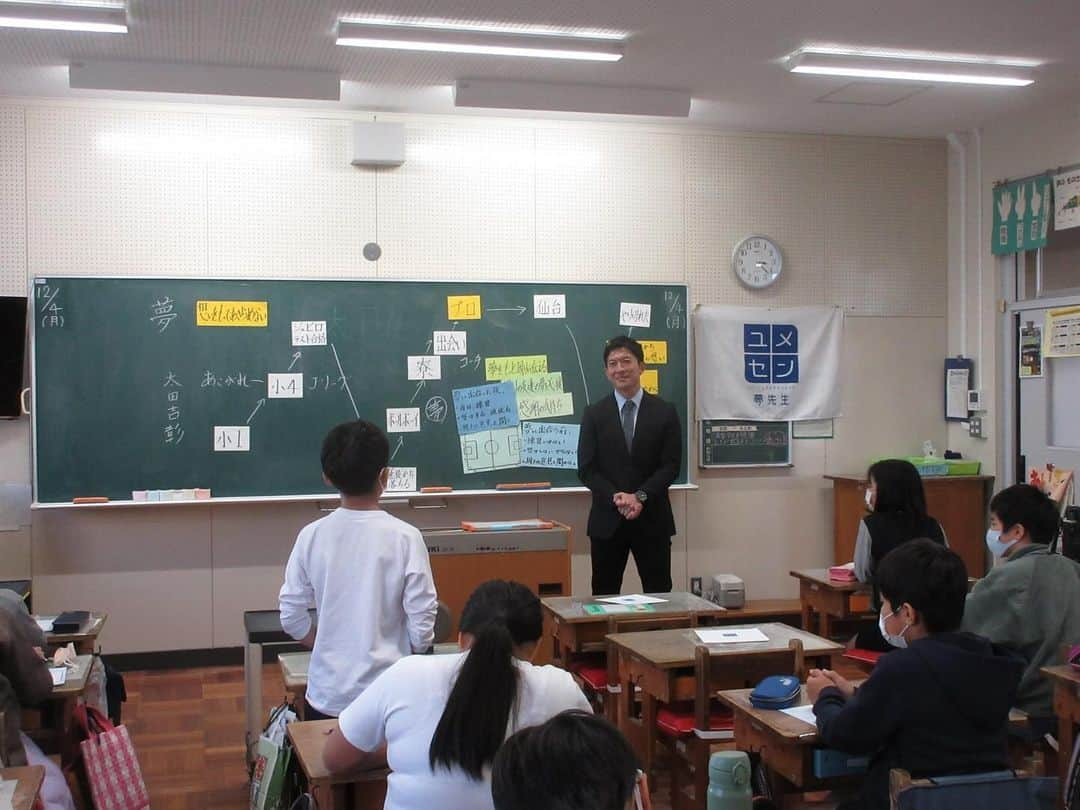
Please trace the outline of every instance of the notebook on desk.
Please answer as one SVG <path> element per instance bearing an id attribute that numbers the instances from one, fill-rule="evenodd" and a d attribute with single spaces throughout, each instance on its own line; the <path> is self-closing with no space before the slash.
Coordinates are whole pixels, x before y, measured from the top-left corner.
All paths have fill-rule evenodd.
<path id="1" fill-rule="evenodd" d="M 89 625 L 90 619 L 90 611 L 67 611 L 57 616 L 53 621 L 52 632 L 58 635 L 75 634 L 80 632 Z"/>

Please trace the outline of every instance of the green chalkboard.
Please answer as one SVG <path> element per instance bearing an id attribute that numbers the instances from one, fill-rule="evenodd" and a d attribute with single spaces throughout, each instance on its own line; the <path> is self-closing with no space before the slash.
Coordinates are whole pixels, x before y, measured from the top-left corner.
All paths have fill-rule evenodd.
<path id="1" fill-rule="evenodd" d="M 330 492 L 320 478 L 319 447 L 330 426 L 361 416 L 389 431 L 395 490 L 451 485 L 455 490 L 491 490 L 501 483 L 548 481 L 555 487 L 576 487 L 576 428 L 586 405 L 612 390 L 603 373 L 602 350 L 606 338 L 629 331 L 619 321 L 636 320 L 633 337 L 663 343 L 667 358 L 653 357 L 659 394 L 677 406 L 684 430 L 684 460 L 679 482 L 686 482 L 687 382 L 687 291 L 685 285 L 634 285 L 297 280 L 239 280 L 52 277 L 34 279 L 33 324 L 35 499 L 46 504 L 90 495 L 129 501 L 133 491 L 209 488 L 214 497 L 314 495 Z M 498 386 L 503 376 L 530 375 Z"/>
<path id="2" fill-rule="evenodd" d="M 791 423 L 741 420 L 703 420 L 699 423 L 701 443 L 699 467 L 758 466 L 786 466 L 791 464 Z"/>

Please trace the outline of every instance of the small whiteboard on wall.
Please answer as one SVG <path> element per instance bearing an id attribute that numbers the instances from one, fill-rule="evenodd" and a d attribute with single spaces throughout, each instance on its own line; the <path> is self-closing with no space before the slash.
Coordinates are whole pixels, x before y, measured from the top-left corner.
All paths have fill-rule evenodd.
<path id="1" fill-rule="evenodd" d="M 762 467 L 791 467 L 791 422 L 736 420 L 699 420 L 699 468 Z"/>

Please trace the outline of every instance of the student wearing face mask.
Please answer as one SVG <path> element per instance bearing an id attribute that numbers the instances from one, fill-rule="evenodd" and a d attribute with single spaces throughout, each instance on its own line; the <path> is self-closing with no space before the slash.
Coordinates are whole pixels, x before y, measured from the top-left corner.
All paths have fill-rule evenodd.
<path id="1" fill-rule="evenodd" d="M 1049 550 L 1048 545 L 1056 537 L 1059 526 L 1057 506 L 1052 499 L 1032 485 L 1019 484 L 995 494 L 990 504 L 991 522 L 986 544 L 995 557 L 1002 561 L 977 583 L 968 597 L 964 617 L 964 629 L 1020 651 L 1028 663 L 1020 684 L 1017 706 L 1031 715 L 1033 729 L 1046 732 L 1054 727 L 1051 683 L 1040 674 L 1040 668 L 1061 663 L 1059 657 L 1061 645 L 1080 642 L 1080 564 Z"/>
<path id="2" fill-rule="evenodd" d="M 866 506 L 869 513 L 859 524 L 854 557 L 854 572 L 860 582 L 873 585 L 872 607 L 877 610 L 881 608 L 880 594 L 875 579 L 875 572 L 887 554 L 904 543 L 919 538 L 927 538 L 948 548 L 946 536 L 939 522 L 928 515 L 922 479 L 917 470 L 911 463 L 898 459 L 888 459 L 873 464 L 867 472 Z M 891 649 L 875 625 L 860 630 L 853 643 L 855 647 L 885 652 Z"/>
<path id="3" fill-rule="evenodd" d="M 920 539 L 903 544 L 885 557 L 876 575 L 882 600 L 880 632 L 896 650 L 881 659 L 865 683 L 856 690 L 850 682 L 831 670 L 811 670 L 807 683 L 822 744 L 852 754 L 871 754 L 870 766 L 858 801 L 839 810 L 889 810 L 889 770 L 903 767 L 916 778 L 1007 769 L 1007 721 L 1024 665 L 1020 657 L 976 635 L 960 632 L 967 589 L 967 571 L 957 554 L 930 540 Z"/>

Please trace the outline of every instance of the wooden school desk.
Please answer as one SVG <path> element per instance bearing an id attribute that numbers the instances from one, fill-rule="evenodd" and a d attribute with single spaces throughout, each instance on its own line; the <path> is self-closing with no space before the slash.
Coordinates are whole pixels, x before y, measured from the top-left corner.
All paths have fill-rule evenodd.
<path id="1" fill-rule="evenodd" d="M 343 810 L 348 807 L 358 810 L 381 810 L 384 804 L 387 786 L 386 778 L 389 772 L 386 768 L 348 771 L 340 774 L 329 774 L 323 763 L 323 752 L 328 734 L 337 722 L 336 720 L 319 720 L 287 724 L 287 733 L 293 745 L 294 753 L 308 782 L 310 792 L 319 810 Z M 352 792 L 352 803 L 348 801 Z"/>
<path id="2" fill-rule="evenodd" d="M 11 804 L 12 810 L 31 810 L 37 798 L 44 779 L 45 770 L 43 766 L 31 766 L 0 768 L 0 780 L 17 782 Z"/>
<path id="3" fill-rule="evenodd" d="M 607 649 L 605 640 L 609 619 L 613 617 L 640 618 L 686 618 L 692 614 L 716 620 L 725 614 L 724 609 L 700 597 L 684 592 L 648 594 L 666 601 L 648 606 L 655 610 L 638 612 L 614 613 L 590 613 L 585 608 L 592 605 L 613 606 L 592 596 L 550 597 L 541 599 L 542 610 L 551 627 L 553 662 L 564 667 L 573 656 L 591 652 L 603 652 Z"/>
<path id="4" fill-rule="evenodd" d="M 41 727 L 30 729 L 28 733 L 38 742 L 46 753 L 60 752 L 63 765 L 73 762 L 78 752 L 78 743 L 75 738 L 74 730 L 74 711 L 79 699 L 85 694 L 89 675 L 94 659 L 92 655 L 78 655 L 72 667 L 68 668 L 65 683 L 54 687 L 41 706 Z"/>
<path id="5" fill-rule="evenodd" d="M 830 637 L 833 629 L 832 624 L 833 620 L 847 620 L 861 617 L 866 611 L 866 599 L 861 599 L 852 604 L 852 596 L 862 597 L 869 592 L 868 586 L 858 582 L 841 582 L 830 580 L 827 569 L 790 570 L 790 575 L 799 581 L 802 619 L 802 629 L 807 630 L 815 629 L 811 623 L 814 613 L 819 617 L 819 625 L 816 630 L 823 636 Z"/>
<path id="6" fill-rule="evenodd" d="M 311 652 L 279 653 L 278 658 L 285 690 L 294 704 L 296 709 L 298 719 L 302 721 L 304 717 L 305 700 L 311 656 Z"/>
<path id="7" fill-rule="evenodd" d="M 617 697 L 616 720 L 618 726 L 631 740 L 637 736 L 631 720 L 631 705 L 635 685 L 641 689 L 644 750 L 638 752 L 646 769 L 651 768 L 656 737 L 656 718 L 657 702 L 667 703 L 694 698 L 696 685 L 694 671 L 696 648 L 700 642 L 692 629 L 676 629 L 612 634 L 607 636 L 613 652 L 617 655 L 620 692 Z M 844 647 L 827 639 L 779 623 L 767 623 L 745 627 L 756 627 L 767 636 L 768 642 L 710 645 L 711 652 L 737 657 L 751 657 L 758 653 L 786 650 L 791 639 L 796 638 L 802 640 L 807 666 L 828 667 L 832 656 L 842 654 Z"/>
<path id="8" fill-rule="evenodd" d="M 1066 780 L 1075 740 L 1075 728 L 1080 722 L 1080 673 L 1068 664 L 1041 668 L 1040 672 L 1054 683 L 1054 698 L 1053 703 L 1059 726 L 1058 735 L 1059 749 L 1058 754 L 1059 774 L 1062 790 L 1058 803 L 1059 808 L 1064 807 L 1063 795 L 1067 785 Z"/>
<path id="9" fill-rule="evenodd" d="M 73 643 L 78 654 L 93 654 L 97 640 L 108 618 L 108 614 L 94 612 L 91 616 L 87 625 L 75 633 L 58 634 L 50 631 L 45 634 L 46 645 L 50 647 L 64 646 L 69 643 Z M 45 618 L 56 618 L 35 616 L 36 619 Z"/>

